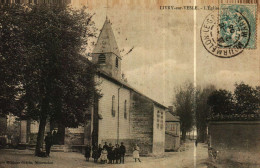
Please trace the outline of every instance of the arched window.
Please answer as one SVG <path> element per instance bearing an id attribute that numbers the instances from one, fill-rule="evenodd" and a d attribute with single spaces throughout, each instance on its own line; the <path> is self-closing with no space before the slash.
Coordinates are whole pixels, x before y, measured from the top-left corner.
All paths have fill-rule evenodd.
<path id="1" fill-rule="evenodd" d="M 115 104 L 115 96 L 113 94 L 112 99 L 112 108 L 111 113 L 114 118 L 115 116 L 115 106 L 114 108 Z"/>
<path id="2" fill-rule="evenodd" d="M 125 100 L 124 105 L 124 118 L 127 119 L 127 100 Z"/>
<path id="3" fill-rule="evenodd" d="M 100 54 L 98 58 L 98 63 L 101 64 L 105 64 L 106 62 L 106 56 L 104 54 Z"/>
<path id="4" fill-rule="evenodd" d="M 116 60 L 115 65 L 117 69 L 118 67 L 118 62 L 119 62 L 117 57 L 116 56 Z"/>

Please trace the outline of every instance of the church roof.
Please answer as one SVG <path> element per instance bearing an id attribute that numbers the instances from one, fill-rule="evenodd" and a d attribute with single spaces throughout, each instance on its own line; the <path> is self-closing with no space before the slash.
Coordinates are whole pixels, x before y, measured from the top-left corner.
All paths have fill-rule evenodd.
<path id="1" fill-rule="evenodd" d="M 105 21 L 105 22 L 102 28 L 98 38 L 97 42 L 93 51 L 93 53 L 113 53 L 119 57 L 121 58 L 120 55 L 119 49 L 116 42 L 113 31 L 111 25 L 111 24 L 107 17 Z"/>
<path id="2" fill-rule="evenodd" d="M 127 83 L 121 80 L 114 78 L 108 74 L 104 71 L 100 69 L 98 71 L 98 75 L 99 75 L 111 81 L 112 82 L 122 86 L 123 87 L 128 89 L 134 92 L 139 94 L 140 95 L 141 95 L 151 101 L 156 105 L 164 109 L 167 109 L 167 107 L 156 101 L 148 97 L 142 93 L 137 90 Z"/>

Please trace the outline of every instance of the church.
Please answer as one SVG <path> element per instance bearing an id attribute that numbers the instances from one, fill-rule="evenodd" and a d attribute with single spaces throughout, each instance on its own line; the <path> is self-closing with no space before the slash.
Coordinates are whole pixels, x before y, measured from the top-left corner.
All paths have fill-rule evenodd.
<path id="1" fill-rule="evenodd" d="M 165 120 L 167 107 L 155 101 L 141 93 L 127 83 L 121 73 L 121 64 L 122 58 L 120 54 L 110 21 L 106 18 L 105 22 L 102 28 L 96 44 L 92 53 L 92 62 L 98 65 L 98 71 L 95 77 L 96 82 L 99 83 L 98 88 L 101 92 L 102 96 L 100 99 L 95 99 L 95 102 L 92 108 L 87 112 L 89 116 L 84 126 L 81 126 L 77 128 L 65 128 L 59 130 L 63 130 L 59 139 L 59 145 L 68 150 L 79 149 L 80 152 L 86 144 L 91 144 L 96 143 L 104 145 L 105 142 L 115 144 L 123 142 L 127 149 L 127 153 L 131 153 L 135 144 L 138 144 L 140 148 L 140 153 L 146 155 L 152 155 L 163 154 L 165 147 Z M 20 123 L 20 144 L 26 144 L 33 145 L 35 142 L 38 130 L 38 122 L 29 122 L 23 119 Z M 53 131 L 59 129 L 51 124 L 47 124 L 45 132 Z"/>
<path id="2" fill-rule="evenodd" d="M 84 143 L 89 144 L 96 142 L 103 145 L 105 142 L 114 144 L 124 142 L 130 152 L 135 144 L 139 145 L 143 154 L 156 154 L 164 152 L 165 134 L 165 112 L 167 108 L 161 104 L 149 98 L 132 87 L 122 78 L 121 69 L 121 64 L 122 58 L 120 55 L 119 49 L 116 42 L 110 21 L 106 19 L 92 54 L 92 62 L 100 67 L 96 78 L 96 82 L 100 83 L 99 88 L 103 96 L 95 103 L 95 105 L 91 111 L 91 119 L 89 120 L 84 128 Z M 65 144 L 72 143 L 71 138 L 69 142 L 65 140 Z M 72 130 L 76 130 L 74 129 L 69 129 L 66 131 Z"/>

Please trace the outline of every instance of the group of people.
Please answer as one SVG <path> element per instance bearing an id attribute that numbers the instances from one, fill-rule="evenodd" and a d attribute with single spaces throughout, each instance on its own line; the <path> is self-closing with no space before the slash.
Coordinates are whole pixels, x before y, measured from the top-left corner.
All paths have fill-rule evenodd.
<path id="1" fill-rule="evenodd" d="M 97 163 L 99 159 L 100 161 L 100 163 L 105 164 L 105 163 L 112 164 L 124 164 L 125 155 L 126 151 L 126 147 L 125 147 L 123 142 L 122 141 L 120 147 L 119 144 L 115 144 L 115 146 L 112 146 L 112 144 L 110 142 L 108 146 L 106 141 L 102 148 L 101 144 L 98 145 L 96 144 L 93 145 L 92 150 L 90 145 L 87 145 L 85 148 L 85 156 L 87 161 L 89 161 L 89 159 L 91 156 L 91 151 L 92 153 L 92 158 L 93 158 L 95 163 Z M 139 151 L 140 149 L 137 144 L 135 146 L 133 154 L 134 159 L 139 161 L 140 163 L 141 161 L 139 157 Z"/>
<path id="2" fill-rule="evenodd" d="M 85 156 L 87 161 L 89 161 L 90 156 L 91 152 L 92 151 L 92 158 L 93 158 L 95 163 L 97 163 L 99 158 L 101 163 L 107 163 L 112 164 L 117 163 L 124 163 L 124 160 L 126 149 L 123 142 L 121 142 L 121 146 L 120 147 L 117 143 L 114 147 L 111 143 L 108 146 L 106 141 L 103 147 L 102 147 L 100 143 L 98 147 L 97 144 L 93 145 L 92 150 L 89 144 L 85 148 Z"/>

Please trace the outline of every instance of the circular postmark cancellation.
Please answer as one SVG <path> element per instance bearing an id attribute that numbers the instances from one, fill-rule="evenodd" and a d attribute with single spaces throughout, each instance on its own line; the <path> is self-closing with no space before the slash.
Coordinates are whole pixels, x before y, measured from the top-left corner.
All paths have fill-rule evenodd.
<path id="1" fill-rule="evenodd" d="M 224 9 L 219 10 L 219 17 L 218 12 L 214 12 L 208 15 L 205 19 L 201 27 L 200 34 L 201 40 L 203 45 L 208 52 L 215 56 L 222 58 L 230 58 L 238 55 L 243 52 L 243 50 L 248 44 L 250 37 L 250 26 L 246 18 L 239 12 L 235 10 L 231 9 Z"/>

